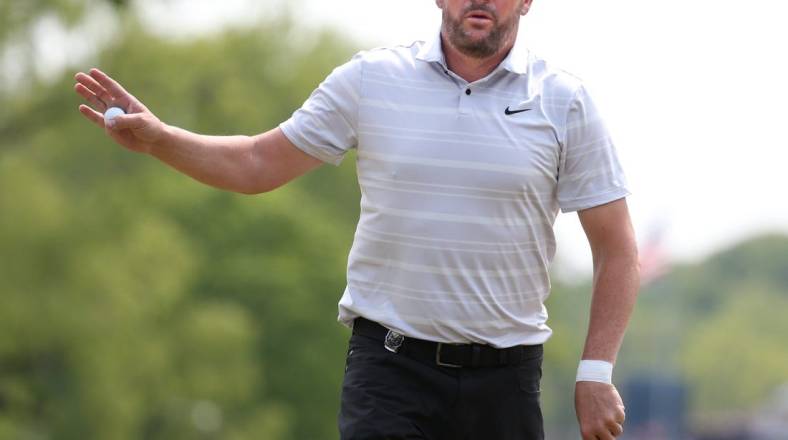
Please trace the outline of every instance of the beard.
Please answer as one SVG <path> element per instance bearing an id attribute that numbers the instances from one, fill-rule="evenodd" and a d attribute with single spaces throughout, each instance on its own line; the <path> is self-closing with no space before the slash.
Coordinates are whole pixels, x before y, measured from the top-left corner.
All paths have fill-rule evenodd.
<path id="1" fill-rule="evenodd" d="M 450 44 L 463 54 L 473 58 L 486 58 L 496 54 L 509 39 L 517 32 L 520 16 L 516 13 L 501 23 L 497 13 L 485 4 L 472 4 L 461 13 L 458 19 L 452 18 L 446 7 L 443 11 L 443 31 Z M 471 36 L 463 27 L 463 19 L 470 11 L 484 11 L 493 16 L 494 26 L 485 37 L 478 39 Z"/>

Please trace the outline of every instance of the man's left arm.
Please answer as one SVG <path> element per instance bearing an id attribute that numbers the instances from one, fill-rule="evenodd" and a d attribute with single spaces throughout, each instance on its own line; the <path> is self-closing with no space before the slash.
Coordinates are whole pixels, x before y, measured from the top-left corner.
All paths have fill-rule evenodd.
<path id="1" fill-rule="evenodd" d="M 587 237 L 592 252 L 594 272 L 592 297 L 589 326 L 582 359 L 608 362 L 614 365 L 631 314 L 633 310 L 639 286 L 639 269 L 637 245 L 625 198 L 605 204 L 579 211 L 578 216 Z M 611 440 L 623 433 L 624 405 L 614 384 L 580 379 L 576 382 L 575 395 L 575 408 L 583 440 Z"/>

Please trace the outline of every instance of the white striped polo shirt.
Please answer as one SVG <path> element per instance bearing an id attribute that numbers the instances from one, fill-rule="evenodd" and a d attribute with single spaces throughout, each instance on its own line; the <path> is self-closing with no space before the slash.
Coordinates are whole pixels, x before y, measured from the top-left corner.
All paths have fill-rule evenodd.
<path id="1" fill-rule="evenodd" d="M 361 52 L 331 73 L 293 116 L 279 127 L 299 150 L 338 166 L 347 150 L 357 148 L 357 173 L 361 194 L 361 213 L 348 259 L 347 286 L 339 304 L 339 320 L 349 326 L 360 315 L 411 337 L 450 343 L 478 342 L 501 347 L 545 342 L 551 334 L 544 302 L 550 291 L 548 270 L 555 253 L 553 223 L 559 211 L 568 212 L 588 208 L 626 197 L 629 192 L 615 149 L 591 99 L 577 78 L 553 67 L 519 45 L 485 78 L 469 83 L 446 68 L 439 35 L 430 41 Z"/>

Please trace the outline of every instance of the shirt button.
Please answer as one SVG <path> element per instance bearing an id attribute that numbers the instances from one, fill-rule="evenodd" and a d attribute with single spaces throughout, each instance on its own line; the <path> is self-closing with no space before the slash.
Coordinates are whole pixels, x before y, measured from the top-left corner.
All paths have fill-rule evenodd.
<path id="1" fill-rule="evenodd" d="M 468 88 L 467 90 L 466 88 L 465 94 L 467 95 L 471 95 L 471 93 L 472 93 L 470 88 Z"/>

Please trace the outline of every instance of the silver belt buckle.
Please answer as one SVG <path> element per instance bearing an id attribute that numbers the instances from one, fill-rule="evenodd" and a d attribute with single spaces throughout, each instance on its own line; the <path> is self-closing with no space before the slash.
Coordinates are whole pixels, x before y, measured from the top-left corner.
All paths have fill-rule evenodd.
<path id="1" fill-rule="evenodd" d="M 447 363 L 441 361 L 441 350 L 444 344 L 439 342 L 437 345 L 436 352 L 436 356 L 435 360 L 437 365 L 445 367 L 456 368 L 462 368 L 462 365 Z"/>
<path id="2" fill-rule="evenodd" d="M 384 347 L 390 352 L 397 353 L 404 341 L 404 335 L 393 331 L 389 330 L 385 337 L 384 343 Z"/>

